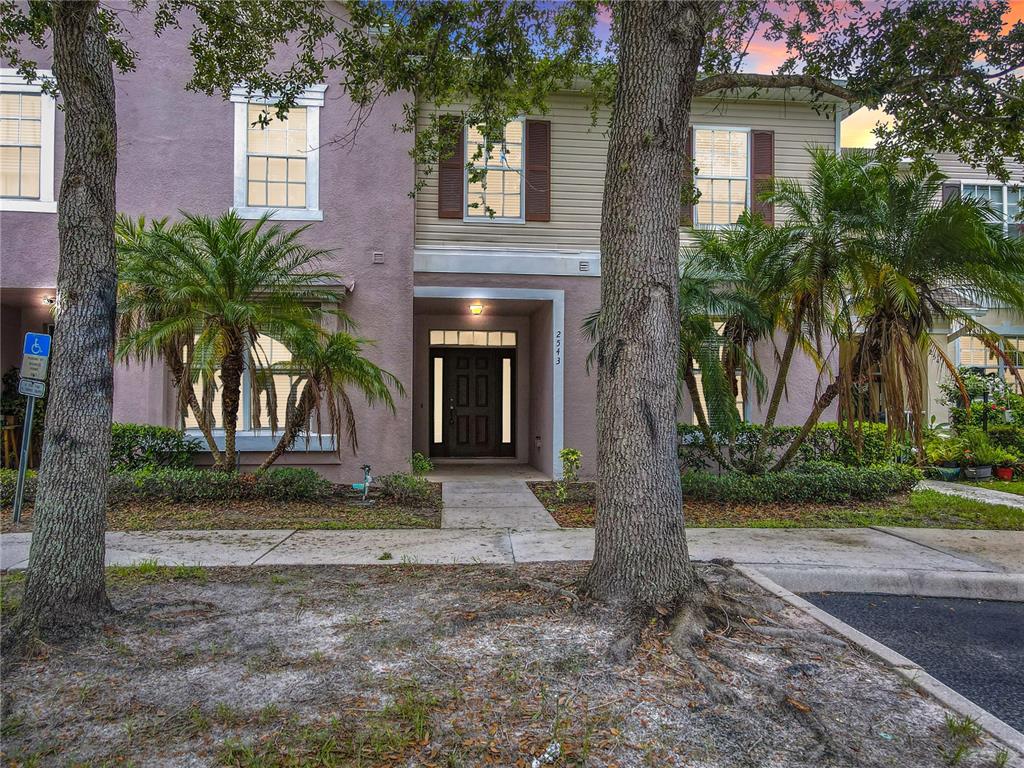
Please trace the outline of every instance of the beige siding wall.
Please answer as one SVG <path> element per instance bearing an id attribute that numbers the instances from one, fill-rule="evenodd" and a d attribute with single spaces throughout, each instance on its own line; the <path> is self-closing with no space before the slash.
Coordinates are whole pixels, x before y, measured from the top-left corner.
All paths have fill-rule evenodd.
<path id="1" fill-rule="evenodd" d="M 954 154 L 940 153 L 933 157 L 941 172 L 952 179 L 959 180 L 965 179 L 978 180 L 991 178 L 983 166 L 974 168 L 958 159 Z M 1006 158 L 1011 182 L 1019 183 L 1024 182 L 1024 165 Z M 992 178 L 993 183 L 999 183 L 997 179 Z"/>
<path id="2" fill-rule="evenodd" d="M 551 221 L 520 223 L 469 222 L 437 218 L 437 177 L 435 172 L 424 176 L 426 182 L 416 198 L 416 244 L 422 246 L 474 246 L 595 252 L 599 250 L 600 213 L 607 146 L 607 111 L 602 111 L 593 125 L 586 98 L 575 94 L 563 94 L 552 98 L 550 112 L 544 118 L 552 122 L 551 157 Z M 770 129 L 775 131 L 775 170 L 777 176 L 802 179 L 807 177 L 809 169 L 808 145 L 835 146 L 835 121 L 831 116 L 819 115 L 807 104 L 792 102 L 698 100 L 693 107 L 692 124 Z"/>

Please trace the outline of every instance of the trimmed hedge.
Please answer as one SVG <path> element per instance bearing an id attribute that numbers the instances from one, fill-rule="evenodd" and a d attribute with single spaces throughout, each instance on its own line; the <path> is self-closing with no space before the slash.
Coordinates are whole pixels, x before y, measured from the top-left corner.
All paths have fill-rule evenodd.
<path id="1" fill-rule="evenodd" d="M 167 427 L 141 424 L 116 423 L 112 425 L 112 439 L 110 459 L 111 472 L 128 472 L 149 467 L 163 467 L 184 469 L 193 467 L 193 456 L 202 448 L 199 441 L 185 435 L 182 431 Z"/>
<path id="2" fill-rule="evenodd" d="M 267 500 L 278 501 L 322 499 L 334 493 L 334 485 L 311 469 L 284 467 L 248 474 L 230 473 L 200 469 L 149 468 L 111 475 L 108 490 L 108 500 L 111 505 L 136 501 L 165 501 L 182 502 L 248 500 Z M 0 470 L 0 501 L 5 507 L 13 504 L 17 472 L 14 470 Z M 34 500 L 37 486 L 36 472 L 28 472 L 26 476 L 25 502 L 30 505 Z"/>
<path id="3" fill-rule="evenodd" d="M 862 424 L 861 434 L 852 439 L 846 426 L 827 422 L 816 425 L 798 451 L 793 465 L 814 461 L 828 461 L 850 466 L 867 466 L 897 461 L 905 461 L 909 458 L 906 447 L 900 444 L 887 445 L 887 425 L 877 423 Z M 695 469 L 704 469 L 715 464 L 706 447 L 703 435 L 698 427 L 680 423 L 677 427 L 678 437 L 678 457 L 682 466 Z M 749 466 L 764 429 L 760 424 L 740 424 L 737 429 L 734 442 L 734 457 L 738 466 Z M 771 431 L 768 441 L 770 452 L 778 456 L 802 430 L 800 426 L 776 426 Z M 719 447 L 726 450 L 724 437 L 719 437 Z"/>
<path id="4" fill-rule="evenodd" d="M 882 464 L 865 467 L 849 467 L 833 462 L 811 461 L 802 464 L 792 470 L 756 475 L 733 472 L 719 475 L 704 471 L 683 472 L 682 481 L 684 499 L 742 503 L 879 501 L 896 494 L 910 491 L 923 475 L 916 469 L 905 465 Z"/>

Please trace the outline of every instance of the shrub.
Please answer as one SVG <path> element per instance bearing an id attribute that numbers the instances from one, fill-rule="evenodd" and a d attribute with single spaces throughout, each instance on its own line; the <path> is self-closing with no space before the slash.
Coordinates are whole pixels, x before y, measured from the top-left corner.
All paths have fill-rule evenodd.
<path id="1" fill-rule="evenodd" d="M 115 504 L 141 500 L 187 502 L 233 500 L 243 498 L 243 482 L 239 474 L 203 469 L 144 468 L 132 472 L 111 474 L 108 496 L 109 503 Z"/>
<path id="2" fill-rule="evenodd" d="M 798 451 L 793 464 L 822 460 L 837 462 L 849 466 L 864 466 L 895 461 L 909 461 L 911 455 L 907 447 L 895 442 L 888 444 L 887 436 L 888 428 L 884 423 L 862 423 L 852 437 L 846 425 L 825 422 L 816 425 Z M 704 469 L 715 464 L 706 446 L 703 435 L 698 427 L 679 423 L 678 428 L 678 455 L 681 466 L 694 469 Z M 731 447 L 734 463 L 741 468 L 748 468 L 753 462 L 753 454 L 760 440 L 764 426 L 757 424 L 742 424 L 737 427 Z M 771 431 L 767 444 L 770 452 L 777 455 L 792 442 L 802 428 L 797 426 L 776 426 Z M 720 447 L 727 451 L 725 436 L 719 434 L 716 438 Z"/>
<path id="3" fill-rule="evenodd" d="M 185 469 L 193 466 L 193 457 L 201 448 L 199 441 L 185 435 L 182 431 L 167 427 L 141 424 L 126 424 L 114 423 L 112 427 L 112 437 L 110 465 L 112 472 L 128 472 L 148 467 L 165 467 Z"/>
<path id="4" fill-rule="evenodd" d="M 130 472 L 111 474 L 108 489 L 108 502 L 113 505 L 136 501 L 156 501 L 189 502 L 242 500 L 315 500 L 324 498 L 333 492 L 335 486 L 311 469 L 284 467 L 271 469 L 252 474 L 231 473 L 199 468 L 178 469 L 149 467 Z M 6 506 L 13 503 L 17 473 L 13 470 L 0 470 L 0 500 Z M 33 504 L 37 484 L 35 472 L 28 472 L 26 477 L 25 504 Z"/>
<path id="5" fill-rule="evenodd" d="M 833 462 L 814 461 L 805 463 L 791 470 L 757 475 L 734 472 L 718 475 L 704 471 L 694 471 L 683 473 L 682 480 L 684 498 L 698 500 L 743 503 L 876 501 L 884 499 L 895 494 L 909 491 L 921 479 L 921 473 L 912 467 L 896 464 L 883 464 L 864 467 L 849 467 Z"/>
<path id="6" fill-rule="evenodd" d="M 1005 466 L 1012 465 L 1017 459 L 1015 454 L 993 445 L 986 434 L 980 428 L 961 429 L 961 435 L 964 445 L 962 460 L 966 466 L 987 466 L 1000 465 Z"/>
<path id="7" fill-rule="evenodd" d="M 274 500 L 315 500 L 325 498 L 333 493 L 334 485 L 311 468 L 280 467 L 255 472 L 255 498 Z"/>
<path id="8" fill-rule="evenodd" d="M 988 436 L 991 443 L 996 447 L 1013 452 L 1019 456 L 1024 457 L 1024 426 L 1008 424 L 989 426 Z"/>
<path id="9" fill-rule="evenodd" d="M 414 475 L 421 476 L 430 473 L 434 468 L 430 459 L 421 452 L 413 452 L 411 459 L 411 468 Z"/>
<path id="10" fill-rule="evenodd" d="M 0 506 L 7 507 L 13 507 L 17 478 L 17 470 L 13 469 L 1 468 L 0 473 Z M 37 473 L 32 470 L 26 470 L 24 497 L 25 504 L 31 504 L 35 497 L 37 482 Z"/>
<path id="11" fill-rule="evenodd" d="M 381 492 L 385 497 L 401 504 L 422 504 L 427 505 L 433 502 L 433 487 L 430 482 L 422 478 L 407 474 L 394 473 L 380 477 L 378 481 Z"/>

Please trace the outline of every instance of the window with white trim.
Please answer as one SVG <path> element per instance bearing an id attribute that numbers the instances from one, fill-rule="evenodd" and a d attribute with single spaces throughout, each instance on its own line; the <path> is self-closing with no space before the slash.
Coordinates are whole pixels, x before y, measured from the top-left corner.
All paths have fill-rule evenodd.
<path id="1" fill-rule="evenodd" d="M 749 131 L 744 129 L 710 128 L 696 127 L 693 132 L 694 162 L 699 199 L 694 206 L 694 225 L 702 227 L 729 226 L 736 222 L 749 203 Z"/>
<path id="2" fill-rule="evenodd" d="M 292 409 L 296 404 L 305 379 L 303 369 L 290 365 L 293 356 L 283 343 L 269 336 L 261 335 L 246 356 L 246 363 L 242 376 L 237 429 L 242 432 L 254 431 L 280 435 Z M 220 431 L 224 428 L 221 375 L 218 369 L 209 383 L 203 376 L 192 386 L 212 429 Z M 198 430 L 199 424 L 190 408 L 184 413 L 183 426 L 186 430 Z"/>
<path id="3" fill-rule="evenodd" d="M 55 104 L 52 97 L 43 93 L 40 85 L 27 83 L 12 70 L 0 70 L 0 209 L 15 211 L 56 212 L 53 172 Z M 39 72 L 41 77 L 48 77 L 48 73 Z"/>
<path id="4" fill-rule="evenodd" d="M 1001 224 L 1006 232 L 1011 235 L 1021 236 L 1022 223 L 1019 217 L 1023 194 L 1020 186 L 1012 184 L 963 182 L 961 188 L 962 195 L 969 198 L 986 201 L 991 205 L 995 218 L 995 223 Z"/>
<path id="5" fill-rule="evenodd" d="M 277 116 L 273 99 L 247 95 L 243 89 L 237 87 L 230 98 L 235 105 L 235 155 L 234 210 L 244 218 L 256 218 L 271 210 L 276 220 L 323 220 L 319 204 L 319 118 L 326 86 L 313 86 L 306 90 L 283 118 Z"/>
<path id="6" fill-rule="evenodd" d="M 477 221 L 500 220 L 523 220 L 523 189 L 524 121 L 520 119 L 509 122 L 505 127 L 501 140 L 492 143 L 491 150 L 487 150 L 486 141 L 478 127 L 468 127 L 465 136 L 465 155 L 470 166 L 466 172 L 466 219 Z"/>

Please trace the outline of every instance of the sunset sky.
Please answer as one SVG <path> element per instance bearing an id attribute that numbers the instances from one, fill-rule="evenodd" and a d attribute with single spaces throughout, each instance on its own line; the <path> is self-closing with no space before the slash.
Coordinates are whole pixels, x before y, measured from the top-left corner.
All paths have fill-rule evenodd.
<path id="1" fill-rule="evenodd" d="M 887 122 L 892 119 L 882 111 L 861 109 L 844 120 L 842 127 L 842 146 L 847 147 L 871 147 L 875 142 L 873 131 L 878 122 Z M 744 70 L 763 73 L 770 73 L 786 58 L 786 52 L 783 44 L 754 38 L 750 44 Z M 1024 0 L 1009 0 L 1010 9 L 1005 18 L 1007 27 L 1024 18 Z M 600 34 L 605 35 L 610 24 L 610 14 L 607 8 L 603 8 L 599 18 L 599 26 L 604 28 Z"/>

